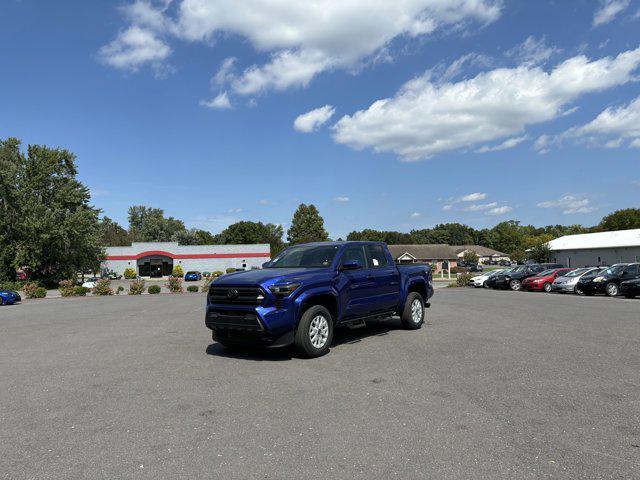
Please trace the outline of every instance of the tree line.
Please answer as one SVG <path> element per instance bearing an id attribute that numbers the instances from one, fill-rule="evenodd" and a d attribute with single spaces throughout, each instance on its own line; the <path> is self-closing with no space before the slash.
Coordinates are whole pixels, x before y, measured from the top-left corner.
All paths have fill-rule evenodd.
<path id="1" fill-rule="evenodd" d="M 183 221 L 164 214 L 162 209 L 139 205 L 131 206 L 128 211 L 128 227 L 124 228 L 92 205 L 89 189 L 77 179 L 76 156 L 65 149 L 30 144 L 24 152 L 18 139 L 0 140 L 0 281 L 14 280 L 16 269 L 26 268 L 33 279 L 45 284 L 54 284 L 63 279 L 71 278 L 78 272 L 97 270 L 108 246 L 125 246 L 135 242 L 176 241 L 184 245 L 269 243 L 272 257 L 289 245 L 330 239 L 322 217 L 315 205 L 301 204 L 294 213 L 285 240 L 283 226 L 270 223 L 240 221 L 215 234 L 205 230 L 186 227 Z M 390 244 L 423 244 L 444 243 L 454 245 L 476 244 L 494 248 L 520 260 L 527 248 L 543 256 L 545 242 L 563 235 L 600 231 L 640 228 L 640 208 L 629 208 L 606 215 L 598 225 L 589 228 L 580 225 L 535 227 L 515 221 L 504 221 L 489 229 L 477 229 L 458 223 L 439 224 L 430 229 L 413 230 L 408 233 L 367 229 L 350 233 L 346 239 L 380 241 Z"/>

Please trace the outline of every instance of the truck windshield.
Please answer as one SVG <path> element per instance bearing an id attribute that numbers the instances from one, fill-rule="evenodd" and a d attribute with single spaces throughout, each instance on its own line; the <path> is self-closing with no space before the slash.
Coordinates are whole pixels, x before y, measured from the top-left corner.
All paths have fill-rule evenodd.
<path id="1" fill-rule="evenodd" d="M 309 245 L 307 246 L 293 247 L 286 250 L 269 263 L 265 268 L 328 268 L 332 263 L 339 246 L 331 245 Z"/>

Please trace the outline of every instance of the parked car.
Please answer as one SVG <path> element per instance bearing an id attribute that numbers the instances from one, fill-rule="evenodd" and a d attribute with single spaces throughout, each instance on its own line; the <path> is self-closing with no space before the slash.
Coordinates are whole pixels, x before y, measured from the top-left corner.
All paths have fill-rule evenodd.
<path id="1" fill-rule="evenodd" d="M 472 285 L 477 288 L 483 287 L 488 288 L 487 281 L 492 277 L 505 271 L 505 269 L 496 269 L 483 274 L 472 278 L 471 281 Z"/>
<path id="2" fill-rule="evenodd" d="M 202 275 L 200 272 L 196 271 L 190 271 L 185 274 L 184 280 L 187 281 L 198 281 L 202 279 Z"/>
<path id="3" fill-rule="evenodd" d="M 419 329 L 424 321 L 424 309 L 433 294 L 431 268 L 426 265 L 396 265 L 386 245 L 379 242 L 321 242 L 292 246 L 264 265 L 263 269 L 231 273 L 220 277 L 213 281 L 208 291 L 205 321 L 206 326 L 211 329 L 213 339 L 229 347 L 251 343 L 274 347 L 293 344 L 306 357 L 315 357 L 326 354 L 331 344 L 335 326 L 355 328 L 366 326 L 365 320 L 389 318 L 393 314 L 399 314 L 406 329 Z"/>
<path id="4" fill-rule="evenodd" d="M 18 292 L 11 290 L 6 290 L 2 289 L 4 290 L 0 290 L 0 305 L 12 305 L 16 303 L 21 302 L 21 297 Z"/>
<path id="5" fill-rule="evenodd" d="M 620 294 L 628 298 L 633 298 L 640 295 L 640 277 L 633 279 L 624 281 L 620 283 Z"/>
<path id="6" fill-rule="evenodd" d="M 514 268 L 495 277 L 495 279 L 492 283 L 493 288 L 510 289 L 514 291 L 520 290 L 523 280 L 529 277 L 535 276 L 545 270 L 556 268 L 563 268 L 563 265 L 559 264 L 552 264 L 547 263 L 543 264 L 531 264 L 521 265 Z"/>
<path id="7" fill-rule="evenodd" d="M 106 278 L 112 280 L 118 280 L 122 279 L 122 275 L 118 275 L 115 271 L 109 270 L 111 271 L 105 271 L 101 276 L 101 278 Z"/>
<path id="8" fill-rule="evenodd" d="M 87 279 L 82 283 L 82 287 L 93 289 L 96 285 L 97 281 L 98 283 L 99 278 L 95 277 L 91 277 Z"/>
<path id="9" fill-rule="evenodd" d="M 581 278 L 576 288 L 577 292 L 584 295 L 605 294 L 609 296 L 617 296 L 620 292 L 620 284 L 624 281 L 640 278 L 640 263 L 620 263 L 612 266 L 601 272 L 596 275 L 591 275 Z"/>
<path id="10" fill-rule="evenodd" d="M 568 268 L 561 268 L 557 269 L 549 269 L 539 273 L 534 276 L 526 278 L 521 282 L 521 289 L 532 291 L 543 291 L 548 293 L 551 292 L 553 283 L 557 277 L 572 271 L 574 269 Z"/>
<path id="11" fill-rule="evenodd" d="M 572 270 L 556 278 L 551 286 L 551 291 L 561 293 L 576 293 L 576 287 L 580 278 L 587 275 L 596 274 L 606 269 L 608 267 L 585 267 Z"/>
<path id="12" fill-rule="evenodd" d="M 482 265 L 473 263 L 469 263 L 471 264 L 467 264 L 467 270 L 470 272 L 482 272 L 484 269 Z"/>

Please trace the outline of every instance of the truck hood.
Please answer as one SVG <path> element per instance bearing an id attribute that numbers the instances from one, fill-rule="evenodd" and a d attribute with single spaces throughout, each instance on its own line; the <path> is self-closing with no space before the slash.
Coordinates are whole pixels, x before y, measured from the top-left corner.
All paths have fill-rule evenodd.
<path id="1" fill-rule="evenodd" d="M 268 283 L 271 284 L 283 282 L 304 282 L 312 279 L 317 281 L 320 277 L 331 277 L 334 273 L 332 269 L 326 268 L 269 268 L 260 270 L 251 270 L 229 274 L 219 277 L 214 283 L 217 285 L 252 285 Z"/>

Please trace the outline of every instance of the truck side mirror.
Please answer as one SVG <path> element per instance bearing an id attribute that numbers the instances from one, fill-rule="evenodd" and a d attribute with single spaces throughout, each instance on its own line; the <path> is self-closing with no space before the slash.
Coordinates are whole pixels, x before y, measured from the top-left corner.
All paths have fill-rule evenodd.
<path id="1" fill-rule="evenodd" d="M 348 260 L 343 263 L 339 268 L 340 271 L 352 270 L 356 270 L 362 268 L 362 267 L 358 261 L 354 260 Z"/>

